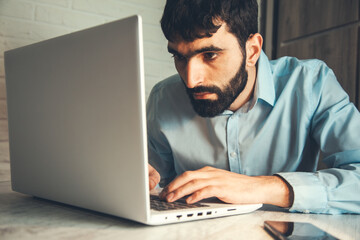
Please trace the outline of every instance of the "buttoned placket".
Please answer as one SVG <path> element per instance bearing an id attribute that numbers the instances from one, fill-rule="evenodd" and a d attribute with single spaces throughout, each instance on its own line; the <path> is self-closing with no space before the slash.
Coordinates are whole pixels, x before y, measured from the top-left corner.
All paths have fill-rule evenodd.
<path id="1" fill-rule="evenodd" d="M 227 151 L 229 163 L 230 171 L 232 172 L 241 173 L 240 155 L 239 152 L 238 135 L 239 137 L 238 130 L 239 132 L 238 123 L 238 119 L 239 121 L 237 114 L 233 114 L 228 118 L 227 125 L 227 129 L 226 127 L 227 133 Z"/>

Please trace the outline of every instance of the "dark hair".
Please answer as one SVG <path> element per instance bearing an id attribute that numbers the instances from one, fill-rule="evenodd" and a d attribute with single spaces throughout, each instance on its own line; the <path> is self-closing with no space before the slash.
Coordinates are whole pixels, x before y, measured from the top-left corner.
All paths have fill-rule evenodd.
<path id="1" fill-rule="evenodd" d="M 228 31 L 234 34 L 237 38 L 242 49 L 245 49 L 245 44 L 250 35 L 258 32 L 258 5 L 256 0 L 167 0 L 166 3 L 161 21 L 162 30 L 168 41 L 175 41 L 177 37 L 181 37 L 184 41 L 193 41 L 196 39 L 206 37 L 211 37 L 220 27 L 219 20 L 225 22 L 228 27 Z"/>

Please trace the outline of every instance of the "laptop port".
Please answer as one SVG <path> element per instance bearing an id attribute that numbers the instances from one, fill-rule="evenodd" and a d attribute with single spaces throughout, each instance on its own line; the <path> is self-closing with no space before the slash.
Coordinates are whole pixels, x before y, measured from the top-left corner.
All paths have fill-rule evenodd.
<path id="1" fill-rule="evenodd" d="M 192 214 L 187 214 L 187 217 L 192 217 L 194 215 Z"/>
<path id="2" fill-rule="evenodd" d="M 196 215 L 201 216 L 204 214 L 201 212 L 200 212 Z"/>
<path id="3" fill-rule="evenodd" d="M 175 216 L 179 219 L 183 216 L 181 215 L 180 215 Z"/>
<path id="4" fill-rule="evenodd" d="M 210 211 L 208 211 L 206 215 L 211 215 L 213 213 Z"/>
<path id="5" fill-rule="evenodd" d="M 237 209 L 234 208 L 232 209 L 227 209 L 227 211 L 235 211 Z"/>

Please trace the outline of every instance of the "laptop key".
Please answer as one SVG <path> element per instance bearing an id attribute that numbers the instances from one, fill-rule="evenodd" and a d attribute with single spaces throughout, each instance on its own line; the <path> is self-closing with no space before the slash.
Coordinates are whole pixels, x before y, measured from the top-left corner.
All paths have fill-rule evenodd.
<path id="1" fill-rule="evenodd" d="M 162 211 L 180 209 L 195 208 L 204 207 L 208 207 L 208 205 L 199 203 L 192 204 L 188 204 L 182 199 L 175 202 L 167 202 L 163 200 L 161 200 L 158 196 L 152 195 L 150 195 L 150 203 L 151 209 L 153 209 L 158 211 Z"/>

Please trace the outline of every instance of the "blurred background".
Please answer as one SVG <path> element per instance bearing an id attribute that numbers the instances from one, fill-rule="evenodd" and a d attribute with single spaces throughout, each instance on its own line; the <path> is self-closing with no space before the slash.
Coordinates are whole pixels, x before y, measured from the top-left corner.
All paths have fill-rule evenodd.
<path id="1" fill-rule="evenodd" d="M 334 71 L 343 88 L 348 92 L 351 101 L 359 108 L 360 103 L 359 98 L 359 28 L 360 24 L 359 17 L 359 0 L 262 0 L 260 3 L 261 12 L 260 17 L 260 31 L 264 37 L 264 48 L 269 58 L 274 59 L 284 56 L 293 56 L 303 59 L 316 58 L 325 61 Z"/>
<path id="2" fill-rule="evenodd" d="M 167 42 L 162 34 L 159 23 L 166 0 L 0 0 L 0 181 L 10 181 L 9 153 L 4 65 L 4 51 L 44 40 L 136 14 L 140 14 L 143 18 L 146 91 L 147 98 L 152 87 L 159 81 L 176 72 L 170 55 L 167 51 Z M 273 59 L 288 55 L 303 59 L 316 58 L 323 60 L 333 69 L 343 87 L 348 93 L 352 102 L 359 108 L 360 103 L 359 98 L 359 24 L 359 0 L 258 0 L 259 6 L 259 31 L 264 37 L 264 50 L 270 59 Z"/>

